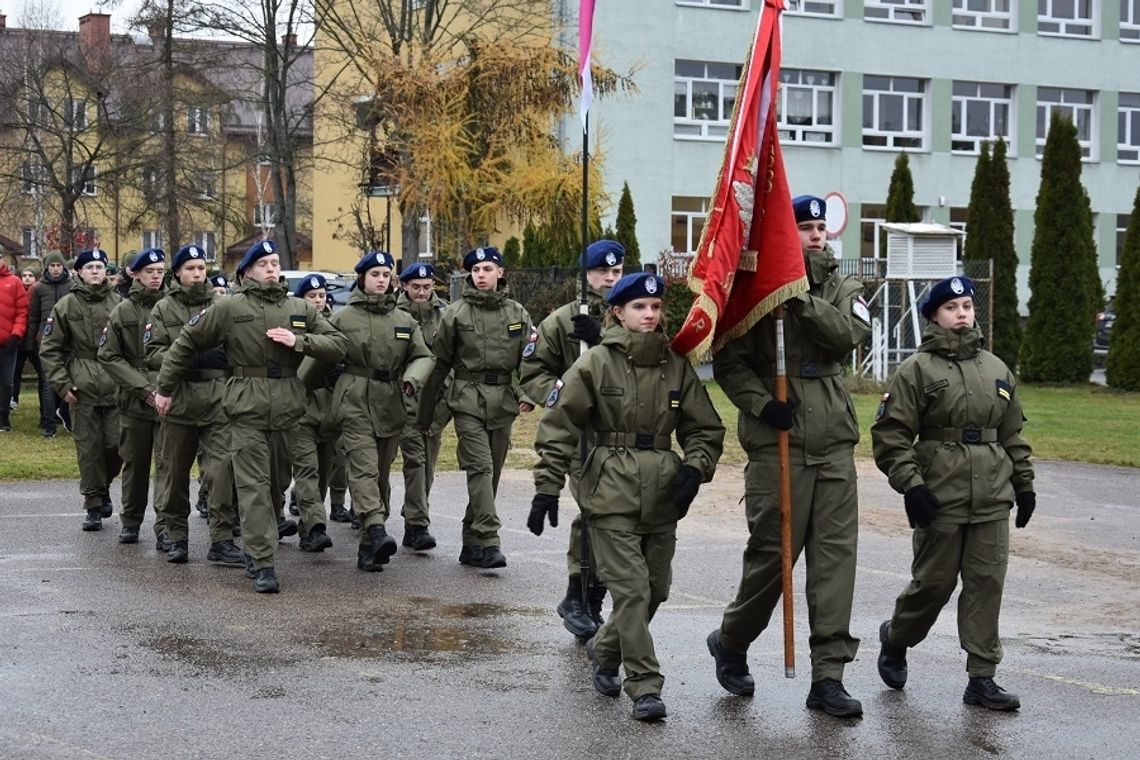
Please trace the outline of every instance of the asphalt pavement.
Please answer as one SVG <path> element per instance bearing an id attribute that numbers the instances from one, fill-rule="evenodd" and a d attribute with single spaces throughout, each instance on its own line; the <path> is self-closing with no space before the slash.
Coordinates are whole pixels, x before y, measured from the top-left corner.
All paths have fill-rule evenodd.
<path id="1" fill-rule="evenodd" d="M 481 572 L 457 563 L 465 491 L 462 472 L 440 473 L 431 503 L 438 549 L 418 554 L 401 550 L 382 574 L 355 570 L 355 536 L 347 525 L 330 525 L 334 548 L 318 555 L 300 553 L 292 537 L 279 552 L 280 595 L 255 595 L 243 572 L 206 563 L 206 522 L 192 516 L 191 564 L 171 565 L 154 551 L 149 517 L 139 546 L 119 546 L 117 514 L 100 533 L 83 533 L 76 482 L 0 483 L 0 757 L 5 758 L 433 758 L 922 758 L 1136 758 L 1140 700 L 1140 470 L 1039 461 L 1038 511 L 1027 529 L 1013 532 L 1002 625 L 1005 656 L 997 681 L 1021 696 L 1022 711 L 1003 715 L 962 704 L 966 657 L 958 648 L 953 600 L 926 641 L 910 653 L 910 681 L 901 693 L 885 688 L 876 675 L 877 630 L 909 576 L 910 539 L 900 501 L 870 463 L 860 463 L 860 550 L 853 630 L 864 642 L 844 681 L 866 710 L 862 720 L 839 720 L 804 708 L 810 678 L 803 561 L 796 569 L 796 679 L 784 678 L 779 612 L 748 655 L 758 688 L 753 699 L 730 696 L 718 687 L 704 640 L 735 591 L 744 539 L 741 469 L 726 468 L 702 492 L 679 532 L 672 596 L 651 625 L 666 680 L 667 720 L 648 726 L 631 720 L 629 698 L 608 699 L 593 692 L 584 648 L 564 631 L 553 609 L 565 588 L 565 548 L 571 501 L 563 497 L 562 525 L 534 538 L 524 527 L 531 492 L 529 472 L 505 472 L 499 498 L 507 569 Z M 402 521 L 394 517 L 389 532 L 402 536 Z"/>

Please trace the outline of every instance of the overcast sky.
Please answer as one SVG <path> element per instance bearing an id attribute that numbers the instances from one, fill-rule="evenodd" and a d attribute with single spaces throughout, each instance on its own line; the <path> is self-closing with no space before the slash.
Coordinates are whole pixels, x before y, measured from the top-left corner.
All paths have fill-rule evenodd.
<path id="1" fill-rule="evenodd" d="M 49 24 L 54 28 L 73 31 L 78 29 L 78 18 L 92 12 L 110 14 L 112 18 L 112 32 L 125 33 L 129 31 L 127 21 L 141 4 L 138 0 L 115 0 L 111 3 L 100 4 L 97 0 L 11 0 L 0 4 L 0 9 L 7 17 L 7 25 L 11 27 L 22 26 L 22 19 L 29 14 L 33 18 L 53 18 L 55 23 Z"/>

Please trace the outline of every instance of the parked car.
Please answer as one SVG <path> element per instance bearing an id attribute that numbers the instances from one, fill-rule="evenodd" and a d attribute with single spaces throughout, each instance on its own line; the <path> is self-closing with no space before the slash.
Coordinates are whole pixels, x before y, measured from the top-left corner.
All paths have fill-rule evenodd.
<path id="1" fill-rule="evenodd" d="M 1093 344 L 1094 353 L 1099 354 L 1107 354 L 1109 346 L 1112 328 L 1115 320 L 1115 316 L 1113 299 L 1109 299 L 1108 303 L 1104 311 L 1099 312 L 1096 317 L 1096 325 Z"/>

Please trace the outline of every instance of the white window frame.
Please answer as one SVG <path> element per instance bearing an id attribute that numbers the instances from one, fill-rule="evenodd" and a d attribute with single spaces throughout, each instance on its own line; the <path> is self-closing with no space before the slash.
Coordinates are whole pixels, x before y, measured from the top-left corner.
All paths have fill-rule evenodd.
<path id="1" fill-rule="evenodd" d="M 210 200 L 216 198 L 216 190 L 217 174 L 214 172 L 205 171 L 196 173 L 194 180 L 194 186 L 198 199 L 205 200 Z"/>
<path id="2" fill-rule="evenodd" d="M 261 201 L 254 204 L 254 215 L 253 224 L 261 226 L 277 225 L 278 217 L 278 204 L 274 201 Z"/>
<path id="3" fill-rule="evenodd" d="M 728 62 L 677 59 L 674 65 L 674 139 L 722 141 L 726 139 L 731 118 L 732 106 L 726 107 L 725 100 L 731 97 L 731 103 L 735 104 L 736 92 L 739 81 L 739 75 L 731 79 L 715 78 L 708 73 L 710 66 L 731 68 L 739 72 L 740 64 Z M 716 89 L 714 109 L 716 118 L 705 119 L 696 116 L 693 91 L 694 85 L 699 83 L 705 85 L 713 84 Z M 683 64 L 704 66 L 705 76 L 679 75 L 676 70 Z M 685 116 L 676 115 L 677 98 L 683 88 L 685 101 Z"/>
<path id="4" fill-rule="evenodd" d="M 87 103 L 86 99 L 80 98 L 69 98 L 65 101 L 67 110 L 65 114 L 67 121 L 66 123 L 69 130 L 73 132 L 80 132 L 88 128 L 87 113 Z"/>
<path id="5" fill-rule="evenodd" d="M 1095 39 L 1100 37 L 1099 19 L 1101 8 L 1100 0 L 1038 0 L 1037 27 L 1037 35 L 1069 37 L 1084 39 Z M 1060 2 L 1072 2 L 1073 15 L 1069 17 L 1057 16 L 1054 4 Z M 1089 12 L 1087 16 L 1079 15 L 1080 4 L 1087 1 Z M 1042 3 L 1046 4 L 1043 12 L 1041 7 Z"/>
<path id="6" fill-rule="evenodd" d="M 1013 127 L 1015 87 L 1011 84 L 954 80 L 952 84 L 951 141 L 951 153 L 974 155 L 980 154 L 981 142 L 994 142 L 999 137 L 1003 138 L 1013 153 L 1012 136 L 1017 133 Z M 972 135 L 967 132 L 969 106 L 973 103 L 981 103 L 988 104 L 988 135 Z M 1005 125 L 1004 131 L 996 130 L 997 113 L 1001 106 L 1005 107 L 1004 121 Z M 982 94 L 983 90 L 988 90 L 994 88 L 1005 88 L 1007 93 L 1006 98 Z M 958 94 L 959 86 L 969 86 L 973 88 L 973 94 Z M 956 143 L 973 142 L 972 147 L 959 147 Z M 959 122 L 958 129 L 953 128 L 955 117 Z"/>
<path id="7" fill-rule="evenodd" d="M 672 225 L 680 218 L 685 219 L 686 229 L 686 240 L 693 246 L 691 250 L 679 251 L 673 250 L 677 254 L 695 254 L 700 238 L 700 232 L 707 220 L 709 214 L 710 202 L 707 197 L 687 196 L 673 196 L 671 199 L 670 246 L 673 247 Z M 697 211 L 689 210 L 682 210 L 677 208 L 678 201 L 699 201 L 701 210 Z"/>
<path id="8" fill-rule="evenodd" d="M 780 74 L 781 81 L 778 96 L 778 118 L 777 125 L 782 143 L 790 145 L 821 146 L 834 146 L 838 144 L 839 130 L 838 118 L 839 112 L 839 76 L 837 72 L 807 69 L 782 68 Z M 810 122 L 802 124 L 789 123 L 789 103 L 794 91 L 808 91 L 810 95 Z M 830 98 L 830 124 L 819 123 L 820 97 Z M 830 83 L 815 82 L 825 77 L 830 77 Z"/>
<path id="9" fill-rule="evenodd" d="M 681 6 L 700 6 L 726 10 L 750 10 L 750 4 L 751 0 L 675 0 L 675 4 Z"/>
<path id="10" fill-rule="evenodd" d="M 1121 4 L 1119 36 L 1121 42 L 1130 43 L 1140 43 L 1140 0 L 1120 0 Z"/>
<path id="11" fill-rule="evenodd" d="M 21 232 L 22 244 L 25 250 L 24 258 L 40 259 L 40 246 L 37 234 L 35 229 L 31 227 L 22 227 Z"/>
<path id="12" fill-rule="evenodd" d="M 98 174 L 95 164 L 73 167 L 71 171 L 71 183 L 73 188 L 78 186 L 81 179 L 83 180 L 83 186 L 79 193 L 82 197 L 95 197 L 97 194 L 97 178 Z"/>
<path id="13" fill-rule="evenodd" d="M 833 18 L 843 18 L 843 0 L 787 0 L 785 14 L 795 16 L 809 16 Z"/>
<path id="14" fill-rule="evenodd" d="M 1140 93 L 1134 93 L 1120 92 L 1119 97 L 1117 118 L 1118 126 L 1117 157 L 1118 164 L 1140 164 Z M 1135 130 L 1138 134 L 1136 140 L 1132 141 L 1127 138 Z"/>
<path id="15" fill-rule="evenodd" d="M 155 229 L 144 229 L 141 234 L 141 250 L 145 250 L 149 248 L 162 248 L 162 231 Z"/>
<path id="16" fill-rule="evenodd" d="M 209 263 L 216 262 L 216 233 L 213 231 L 199 231 L 194 238 L 194 243 L 200 247 L 205 253 L 205 260 Z"/>
<path id="17" fill-rule="evenodd" d="M 932 11 L 931 0 L 864 0 L 864 21 L 930 26 L 932 22 L 931 17 Z"/>
<path id="18" fill-rule="evenodd" d="M 1096 120 L 1096 91 L 1069 88 L 1039 87 L 1035 109 L 1036 127 L 1036 158 L 1042 158 L 1053 110 L 1059 110 L 1066 114 L 1078 129 L 1077 137 L 1082 151 L 1082 161 L 1094 161 L 1096 156 L 1096 136 L 1098 126 Z M 1042 101 L 1042 90 L 1059 92 L 1060 101 Z M 1082 139 L 1081 134 L 1079 114 L 1083 114 L 1086 120 L 1088 138 Z M 1076 102 L 1077 94 L 1089 96 L 1090 103 Z"/>
<path id="19" fill-rule="evenodd" d="M 30 160 L 24 162 L 21 166 L 21 193 L 25 195 L 29 195 L 33 196 L 41 194 L 44 190 L 43 186 L 46 175 L 46 167 L 35 160 Z"/>
<path id="20" fill-rule="evenodd" d="M 928 150 L 927 124 L 929 123 L 928 80 L 914 77 L 902 77 L 875 75 L 865 75 L 862 93 L 864 104 L 862 135 L 863 150 L 916 151 Z M 884 129 L 880 126 L 881 104 L 885 98 L 903 98 L 902 112 L 904 123 L 903 129 L 894 130 Z M 917 99 L 919 106 L 919 124 L 916 130 L 909 124 L 910 102 Z M 886 80 L 888 89 L 868 89 L 868 80 Z M 902 82 L 917 82 L 920 88 L 917 93 L 902 89 L 897 89 Z M 886 138 L 886 145 L 868 144 L 868 138 Z M 873 98 L 869 113 L 865 102 L 868 97 Z M 917 139 L 918 145 L 904 144 Z M 869 117 L 873 126 L 868 127 L 866 123 Z"/>
<path id="21" fill-rule="evenodd" d="M 977 31 L 1000 32 L 1009 33 L 1017 31 L 1017 0 L 982 0 L 988 3 L 989 8 L 985 10 L 974 10 L 967 6 L 979 0 L 953 0 L 952 7 L 952 28 Z M 1007 10 L 998 10 L 994 8 L 1000 5 L 1005 5 Z"/>
<path id="22" fill-rule="evenodd" d="M 210 123 L 209 112 L 207 108 L 199 106 L 189 106 L 187 109 L 187 133 L 191 135 L 200 136 L 204 136 L 209 133 Z"/>
<path id="23" fill-rule="evenodd" d="M 862 203 L 860 210 L 860 220 L 859 257 L 865 259 L 881 259 L 880 253 L 883 247 L 880 241 L 880 224 L 886 221 L 883 216 L 866 216 L 868 207 L 873 207 L 878 211 L 885 214 L 885 201 L 881 203 Z M 863 247 L 866 243 L 864 237 L 869 226 L 871 233 L 871 256 L 864 255 Z"/>

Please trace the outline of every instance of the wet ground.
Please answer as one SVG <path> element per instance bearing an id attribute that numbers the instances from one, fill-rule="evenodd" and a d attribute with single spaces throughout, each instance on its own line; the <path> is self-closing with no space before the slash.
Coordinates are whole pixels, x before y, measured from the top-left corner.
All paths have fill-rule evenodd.
<path id="1" fill-rule="evenodd" d="M 82 533 L 74 482 L 0 483 L 0 758 L 344 758 L 353 757 L 670 758 L 743 757 L 818 758 L 1137 758 L 1140 688 L 1140 471 L 1049 462 L 1039 463 L 1039 509 L 1028 529 L 1014 532 L 1002 624 L 1006 655 L 997 680 L 1023 700 L 1019 714 L 996 714 L 961 704 L 965 655 L 958 649 L 952 605 L 925 643 L 910 654 L 911 680 L 901 693 L 884 688 L 875 673 L 876 629 L 909 576 L 909 535 L 899 499 L 872 466 L 861 462 L 861 537 L 853 630 L 864 642 L 844 681 L 867 712 L 863 720 L 838 720 L 804 709 L 810 678 L 803 593 L 796 598 L 797 679 L 784 679 L 778 617 L 749 653 L 758 688 L 754 699 L 733 698 L 718 687 L 703 640 L 735 589 L 743 540 L 740 470 L 724 470 L 702 493 L 680 530 L 672 599 L 659 611 L 653 630 L 666 679 L 667 721 L 649 726 L 630 721 L 628 698 L 608 699 L 592 691 L 584 649 L 563 631 L 553 608 L 564 588 L 565 525 L 536 539 L 524 528 L 530 493 L 529 473 L 506 473 L 500 499 L 507 569 L 479 572 L 456 563 L 464 488 L 462 473 L 442 473 L 433 497 L 433 529 L 441 547 L 420 555 L 400 551 L 382 574 L 365 574 L 354 569 L 355 537 L 347 525 L 331 525 L 334 548 L 320 555 L 300 553 L 293 537 L 281 545 L 281 595 L 256 596 L 242 572 L 205 563 L 205 522 L 192 517 L 192 563 L 174 567 L 156 554 L 151 541 L 133 547 L 116 544 L 117 516 L 99 533 Z M 403 534 L 398 517 L 390 531 Z"/>

